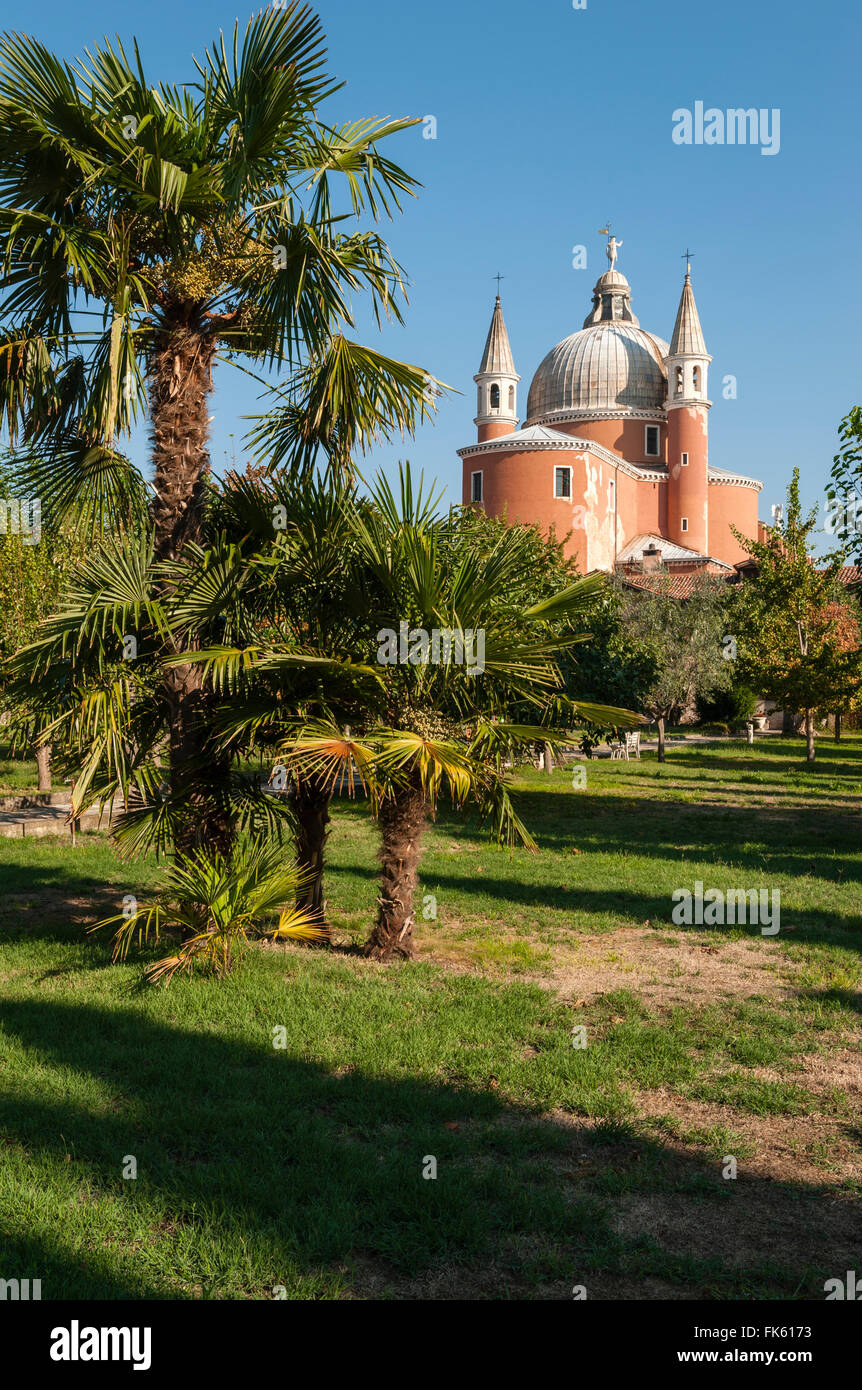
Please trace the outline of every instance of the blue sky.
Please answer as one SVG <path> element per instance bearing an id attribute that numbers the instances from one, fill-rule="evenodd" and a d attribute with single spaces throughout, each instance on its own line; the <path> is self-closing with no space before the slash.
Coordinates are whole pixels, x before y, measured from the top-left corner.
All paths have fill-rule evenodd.
<path id="1" fill-rule="evenodd" d="M 620 258 L 642 326 L 668 339 L 680 294 L 685 246 L 695 250 L 692 279 L 711 356 L 711 462 L 762 478 L 761 517 L 781 498 L 794 465 L 800 467 L 806 500 L 819 501 L 830 469 L 838 421 L 860 398 L 859 152 L 858 57 L 861 26 L 854 6 L 829 0 L 813 5 L 794 0 L 731 0 L 700 6 L 668 0 L 589 0 L 577 11 L 570 0 L 417 0 L 320 0 L 316 7 L 329 35 L 332 71 L 349 84 L 332 102 L 332 119 L 393 115 L 435 116 L 437 139 L 424 139 L 421 125 L 397 138 L 391 151 L 424 185 L 401 218 L 383 231 L 412 281 L 406 325 L 377 331 L 365 321 L 360 335 L 385 351 L 423 366 L 458 390 L 412 442 L 376 449 L 364 466 L 391 469 L 405 456 L 437 478 L 452 500 L 460 499 L 458 447 L 475 440 L 473 381 L 491 314 L 498 270 L 524 410 L 531 375 L 548 349 L 583 324 L 594 280 L 607 266 L 597 229 L 609 219 L 624 244 Z M 105 0 L 45 0 L 27 14 L 27 30 L 69 58 L 106 34 L 137 35 L 152 78 L 179 81 L 194 76 L 190 58 L 247 11 L 198 0 L 127 7 Z M 758 146 L 678 145 L 672 141 L 673 111 L 704 106 L 780 109 L 780 151 L 769 157 Z M 241 416 L 257 409 L 252 388 L 233 368 L 218 372 L 212 459 L 220 472 L 244 429 Z M 727 373 L 738 378 L 738 399 L 722 400 L 720 382 Z M 572 247 L 588 246 L 588 269 L 572 269 Z"/>

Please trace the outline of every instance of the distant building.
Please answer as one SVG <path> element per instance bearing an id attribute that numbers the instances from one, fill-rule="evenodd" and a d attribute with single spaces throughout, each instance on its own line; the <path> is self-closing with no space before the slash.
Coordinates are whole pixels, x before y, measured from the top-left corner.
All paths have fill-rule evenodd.
<path id="1" fill-rule="evenodd" d="M 670 344 L 642 328 L 633 312 L 629 282 L 614 266 L 617 244 L 612 238 L 607 251 L 612 266 L 595 284 L 591 309 L 582 328 L 551 349 L 532 378 L 523 427 L 518 428 L 517 391 L 519 382 L 498 294 L 478 374 L 477 442 L 457 451 L 463 462 L 463 498 L 513 522 L 536 523 L 564 538 L 581 571 L 613 570 L 634 580 L 660 566 L 678 579 L 703 570 L 730 578 L 747 557 L 730 529 L 734 524 L 743 535 L 757 537 L 760 482 L 708 462 L 708 354 L 687 269 Z"/>

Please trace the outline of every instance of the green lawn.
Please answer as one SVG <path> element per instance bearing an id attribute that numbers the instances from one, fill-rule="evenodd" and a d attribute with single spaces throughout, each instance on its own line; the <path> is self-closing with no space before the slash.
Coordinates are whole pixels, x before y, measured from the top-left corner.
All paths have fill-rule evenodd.
<path id="1" fill-rule="evenodd" d="M 375 831 L 361 804 L 341 803 L 336 812 L 326 889 L 337 949 L 261 948 L 224 985 L 207 978 L 141 990 L 139 963 L 111 966 L 106 942 L 84 936 L 84 926 L 159 882 L 155 863 L 124 865 L 104 837 L 1 842 L 0 1220 L 4 1235 L 1 1277 L 41 1278 L 43 1298 L 117 1297 L 294 1298 L 566 1298 L 582 1283 L 591 1298 L 822 1298 L 824 1280 L 858 1266 L 860 1232 L 860 950 L 862 946 L 862 738 L 819 742 L 815 768 L 804 767 L 801 740 L 674 747 L 667 764 L 588 762 L 586 790 L 572 790 L 571 771 L 521 774 L 521 811 L 540 844 L 538 854 L 490 848 L 474 825 L 444 813 L 428 834 L 423 866 L 424 907 L 417 963 L 384 968 L 355 952 L 373 916 Z M 677 927 L 671 923 L 671 892 L 700 880 L 708 887 L 781 888 L 781 933 L 765 939 L 756 928 Z M 572 1029 L 584 1025 L 587 1047 L 572 1047 Z M 735 1181 L 721 1176 L 729 1155 L 739 1163 Z M 137 1179 L 122 1177 L 129 1155 L 137 1161 Z M 286 1048 L 272 1046 L 276 1027 L 285 1028 Z"/>

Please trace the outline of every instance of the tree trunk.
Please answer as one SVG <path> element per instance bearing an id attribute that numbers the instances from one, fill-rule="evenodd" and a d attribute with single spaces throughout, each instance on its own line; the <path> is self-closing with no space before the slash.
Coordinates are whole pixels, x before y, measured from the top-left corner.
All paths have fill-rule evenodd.
<path id="1" fill-rule="evenodd" d="M 553 771 L 554 765 L 553 751 L 550 744 L 546 742 L 543 749 L 543 769 L 546 774 L 551 775 Z"/>
<path id="2" fill-rule="evenodd" d="M 815 760 L 815 746 L 814 723 L 813 711 L 807 708 L 804 712 L 804 722 L 806 741 L 806 753 L 807 761 L 811 762 Z"/>
<path id="3" fill-rule="evenodd" d="M 840 710 L 836 710 L 834 716 L 834 738 L 836 742 L 840 742 L 842 734 L 842 713 Z"/>
<path id="4" fill-rule="evenodd" d="M 165 673 L 163 688 L 168 707 L 169 733 L 169 779 L 171 798 L 180 819 L 174 841 L 176 852 L 184 855 L 201 848 L 217 851 L 228 858 L 232 847 L 235 829 L 229 806 L 228 787 L 230 768 L 229 758 L 217 750 L 212 741 L 212 716 L 210 695 L 204 690 L 202 667 L 188 663 L 170 668 Z"/>
<path id="5" fill-rule="evenodd" d="M 325 926 L 325 905 L 323 893 L 324 856 L 330 818 L 331 792 L 315 777 L 296 779 L 293 803 L 298 824 L 296 842 L 298 865 L 307 880 L 297 895 L 297 906 L 303 907 L 319 919 L 319 926 Z"/>
<path id="6" fill-rule="evenodd" d="M 395 957 L 410 959 L 413 954 L 414 897 L 416 892 L 421 839 L 427 816 L 427 803 L 421 787 L 414 782 L 400 789 L 382 803 L 378 817 L 382 839 L 379 857 L 381 865 L 380 889 L 377 923 L 365 947 L 365 954 L 375 959 L 387 961 Z"/>
<path id="7" fill-rule="evenodd" d="M 38 792 L 50 792 L 52 787 L 51 772 L 51 745 L 37 745 L 35 751 L 38 776 Z"/>
<path id="8" fill-rule="evenodd" d="M 150 367 L 150 396 L 155 496 L 151 509 L 155 532 L 155 551 L 159 560 L 176 559 L 188 541 L 200 540 L 205 490 L 205 476 L 208 472 L 209 398 L 212 388 L 212 363 L 218 341 L 190 305 L 174 305 L 166 311 L 165 326 L 157 336 Z"/>
<path id="9" fill-rule="evenodd" d="M 212 388 L 212 363 L 218 340 L 193 304 L 168 304 L 149 365 L 149 385 L 155 496 L 151 508 L 157 560 L 166 561 L 177 559 L 188 543 L 201 541 L 206 476 L 208 472 L 209 398 Z M 203 686 L 201 668 L 190 664 L 166 670 L 162 687 L 169 718 L 169 778 L 171 795 L 182 820 L 174 841 L 176 851 L 183 855 L 200 846 L 229 855 L 235 833 L 228 801 L 229 759 L 216 751 L 212 737 L 211 700 Z M 190 647 L 196 645 L 193 633 L 186 639 Z"/>
<path id="10" fill-rule="evenodd" d="M 657 719 L 658 741 L 658 750 L 657 759 L 659 763 L 665 763 L 665 719 L 662 717 Z"/>

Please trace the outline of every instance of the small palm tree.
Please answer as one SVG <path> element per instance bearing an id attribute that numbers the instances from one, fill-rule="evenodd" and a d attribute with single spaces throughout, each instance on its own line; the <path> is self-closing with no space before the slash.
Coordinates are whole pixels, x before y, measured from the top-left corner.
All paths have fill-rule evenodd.
<path id="1" fill-rule="evenodd" d="M 326 934 L 295 902 L 300 875 L 295 867 L 285 865 L 279 845 L 254 840 L 238 843 L 229 861 L 217 852 L 199 851 L 168 866 L 165 890 L 152 903 L 128 904 L 124 912 L 95 924 L 91 931 L 118 924 L 114 937 L 114 959 L 125 959 L 133 942 L 142 947 L 159 943 L 166 935 L 180 938 L 176 951 L 147 968 L 147 979 L 169 983 L 176 973 L 189 972 L 202 965 L 211 967 L 220 977 L 229 972 L 243 948 L 258 939 L 320 941 Z"/>
<path id="2" fill-rule="evenodd" d="M 136 45 L 131 60 L 119 42 L 94 48 L 71 66 L 26 34 L 0 38 L 0 266 L 6 282 L 0 336 L 0 423 L 29 462 L 36 495 L 60 510 L 86 499 L 92 528 L 147 522 L 153 530 L 155 563 L 177 562 L 187 546 L 203 542 L 212 374 L 218 362 L 285 371 L 274 424 L 258 423 L 257 444 L 282 461 L 307 462 L 319 446 L 341 462 L 376 436 L 412 429 L 433 405 L 434 385 L 422 370 L 392 361 L 350 340 L 353 296 L 367 294 L 376 315 L 400 316 L 402 273 L 384 241 L 360 221 L 392 214 L 415 181 L 382 153 L 382 143 L 412 123 L 403 119 L 327 125 L 320 108 L 337 88 L 325 71 L 325 39 L 319 20 L 305 4 L 260 12 L 228 47 L 220 38 L 196 64 L 194 80 L 180 87 L 155 83 L 145 74 Z M 169 776 L 176 800 L 213 750 L 208 735 L 208 699 L 199 665 L 176 660 L 162 672 L 162 701 L 169 720 Z M 142 517 L 140 484 L 117 445 L 122 436 L 148 416 L 155 483 L 148 518 Z M 181 831 L 180 848 L 224 831 L 217 805 L 211 822 L 205 806 Z M 348 214 L 335 195 L 336 182 L 347 190 Z"/>

